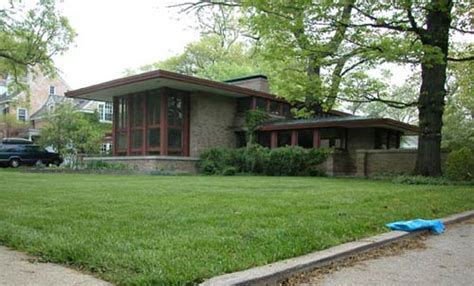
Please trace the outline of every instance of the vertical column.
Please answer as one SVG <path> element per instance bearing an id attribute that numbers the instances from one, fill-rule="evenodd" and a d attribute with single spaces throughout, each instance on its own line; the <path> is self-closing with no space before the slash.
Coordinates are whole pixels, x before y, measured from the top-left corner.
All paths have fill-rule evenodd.
<path id="1" fill-rule="evenodd" d="M 163 89 L 160 90 L 161 98 L 161 109 L 160 114 L 161 112 L 160 123 L 160 155 L 165 156 L 168 154 L 168 94 L 167 90 L 163 88 Z"/>
<path id="2" fill-rule="evenodd" d="M 147 129 L 148 122 L 147 124 L 148 116 L 147 114 L 148 110 L 147 106 L 148 102 L 148 92 L 146 92 L 142 95 L 143 97 L 143 117 L 144 115 L 143 122 L 143 134 L 142 151 L 142 155 L 146 155 L 148 152 L 148 142 L 147 138 L 148 134 Z"/>
<path id="3" fill-rule="evenodd" d="M 257 106 L 256 100 L 257 102 L 256 97 L 252 97 L 251 102 L 251 110 L 256 110 L 256 104 Z"/>
<path id="4" fill-rule="evenodd" d="M 127 116 L 127 156 L 130 156 L 131 154 L 132 142 L 131 137 L 131 128 L 132 108 L 133 101 L 131 96 L 130 96 L 125 99 L 126 104 Z"/>
<path id="5" fill-rule="evenodd" d="M 113 106 L 112 115 L 113 113 L 112 128 L 112 152 L 113 156 L 117 156 L 117 125 L 119 118 L 120 113 L 118 109 L 118 104 L 119 98 L 117 97 L 113 97 L 112 106 Z"/>
<path id="6" fill-rule="evenodd" d="M 295 130 L 293 130 L 291 134 L 291 146 L 297 146 L 298 144 L 298 132 Z"/>
<path id="7" fill-rule="evenodd" d="M 278 146 L 278 135 L 277 131 L 272 131 L 271 134 L 271 149 L 277 148 Z"/>
<path id="8" fill-rule="evenodd" d="M 314 129 L 313 132 L 313 148 L 320 148 L 320 133 L 318 129 Z"/>
<path id="9" fill-rule="evenodd" d="M 267 99 L 265 102 L 266 103 L 266 107 L 264 108 L 266 108 L 266 112 L 270 113 L 270 104 L 271 104 L 270 100 Z"/>
<path id="10" fill-rule="evenodd" d="M 183 137 L 183 156 L 188 156 L 190 155 L 189 146 L 189 141 L 190 135 L 189 137 L 190 127 L 190 103 L 191 99 L 189 94 L 184 97 L 183 102 L 184 100 L 184 116 Z"/>

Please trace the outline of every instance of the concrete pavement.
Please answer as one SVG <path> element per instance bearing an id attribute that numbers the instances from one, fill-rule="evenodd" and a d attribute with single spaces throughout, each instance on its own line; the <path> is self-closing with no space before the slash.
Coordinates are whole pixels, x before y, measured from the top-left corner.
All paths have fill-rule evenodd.
<path id="1" fill-rule="evenodd" d="M 329 274 L 316 276 L 307 282 L 299 285 L 323 285 L 327 286 L 338 285 L 460 285 L 474 285 L 474 219 L 465 222 L 449 226 L 444 234 L 430 236 L 424 241 L 425 247 L 408 250 L 399 255 L 379 258 L 360 262 L 351 267 L 343 268 Z"/>
<path id="2" fill-rule="evenodd" d="M 58 265 L 50 263 L 31 263 L 34 259 L 22 253 L 10 250 L 6 247 L 0 246 L 0 286 L 80 286 L 111 286 L 111 284 L 86 274 Z"/>

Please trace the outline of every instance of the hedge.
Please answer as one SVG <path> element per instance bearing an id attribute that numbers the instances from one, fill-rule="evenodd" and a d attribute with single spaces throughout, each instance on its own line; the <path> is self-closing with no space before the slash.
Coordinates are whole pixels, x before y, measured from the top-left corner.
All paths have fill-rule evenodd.
<path id="1" fill-rule="evenodd" d="M 306 149 L 299 147 L 284 147 L 272 149 L 267 148 L 257 145 L 253 145 L 248 147 L 235 149 L 219 148 L 215 148 L 209 149 L 201 154 L 198 168 L 201 173 L 212 175 L 232 175 L 240 173 L 274 176 L 316 176 L 325 174 L 316 167 L 325 161 L 330 153 L 331 149 Z"/>

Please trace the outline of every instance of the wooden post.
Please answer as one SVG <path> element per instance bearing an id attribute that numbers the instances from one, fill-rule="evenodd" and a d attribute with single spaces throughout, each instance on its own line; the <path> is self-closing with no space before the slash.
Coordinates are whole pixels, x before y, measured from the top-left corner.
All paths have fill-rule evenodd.
<path id="1" fill-rule="evenodd" d="M 118 104 L 119 98 L 117 97 L 113 97 L 112 106 L 113 106 L 112 131 L 112 147 L 113 145 L 112 152 L 113 156 L 117 156 L 117 129 L 117 122 L 119 118 L 118 115 L 119 115 L 118 108 Z"/>
<path id="2" fill-rule="evenodd" d="M 126 103 L 127 117 L 127 156 L 130 156 L 131 154 L 132 143 L 131 136 L 131 126 L 132 110 L 132 106 L 133 102 L 132 97 L 128 97 L 125 101 Z"/>
<path id="3" fill-rule="evenodd" d="M 313 148 L 320 148 L 320 134 L 318 129 L 314 129 L 313 132 Z"/>
<path id="4" fill-rule="evenodd" d="M 278 135 L 277 131 L 272 131 L 271 134 L 271 149 L 277 148 L 278 146 Z"/>
<path id="5" fill-rule="evenodd" d="M 183 137 L 183 156 L 190 156 L 189 143 L 190 134 L 189 136 L 190 128 L 190 103 L 191 99 L 189 94 L 185 96 L 184 96 L 183 100 L 184 104 L 183 108 L 184 110 L 184 116 Z"/>
<path id="6" fill-rule="evenodd" d="M 251 108 L 251 110 L 256 110 L 256 100 L 257 102 L 256 97 L 252 97 Z"/>
<path id="7" fill-rule="evenodd" d="M 291 134 L 291 146 L 297 146 L 298 144 L 298 131 L 294 130 L 293 130 Z"/>
<path id="8" fill-rule="evenodd" d="M 148 142 L 147 138 L 148 134 L 147 129 L 147 122 L 148 118 L 147 114 L 148 110 L 147 111 L 148 92 L 146 92 L 142 95 L 143 97 L 143 117 L 144 115 L 143 122 L 143 134 L 142 151 L 142 155 L 146 155 L 148 151 Z"/>
<path id="9" fill-rule="evenodd" d="M 160 90 L 161 96 L 161 107 L 160 128 L 160 155 L 165 156 L 168 154 L 168 121 L 168 93 L 166 89 L 162 89 Z"/>

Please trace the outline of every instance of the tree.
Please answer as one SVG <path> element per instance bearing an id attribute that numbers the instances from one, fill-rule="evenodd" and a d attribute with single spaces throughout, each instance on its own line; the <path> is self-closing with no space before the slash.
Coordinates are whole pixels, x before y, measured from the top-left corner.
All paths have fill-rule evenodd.
<path id="1" fill-rule="evenodd" d="M 287 55 L 300 63 L 295 66 L 288 66 L 280 70 L 283 76 L 293 77 L 295 84 L 292 93 L 305 96 L 306 100 L 314 98 L 328 108 L 332 106 L 336 96 L 341 96 L 340 89 L 341 81 L 384 63 L 407 64 L 421 68 L 421 84 L 417 100 L 411 102 L 394 100 L 382 97 L 377 93 L 364 96 L 364 100 L 384 103 L 394 107 L 402 108 L 416 106 L 418 110 L 418 119 L 421 131 L 419 138 L 416 168 L 415 173 L 426 176 L 439 176 L 441 172 L 440 154 L 442 119 L 446 94 L 446 69 L 448 60 L 461 61 L 474 59 L 472 53 L 463 58 L 454 58 L 450 56 L 449 35 L 454 32 L 472 33 L 472 4 L 467 1 L 436 0 L 418 1 L 407 0 L 391 2 L 378 1 L 328 1 L 318 2 L 298 0 L 289 2 L 283 1 L 243 1 L 198 1 L 187 5 L 191 7 L 200 7 L 214 4 L 240 7 L 245 15 L 250 26 L 277 57 Z M 301 77 L 301 68 L 306 61 L 308 78 Z"/>
<path id="2" fill-rule="evenodd" d="M 65 17 L 61 16 L 55 5 L 55 0 L 39 0 L 33 7 L 29 7 L 24 2 L 17 0 L 11 0 L 0 8 L 0 73 L 12 76 L 14 80 L 11 88 L 23 90 L 27 88 L 22 79 L 28 72 L 36 68 L 41 72 L 52 75 L 56 72 L 52 58 L 55 54 L 60 54 L 67 50 L 75 37 L 75 33 Z"/>
<path id="3" fill-rule="evenodd" d="M 226 44 L 223 46 L 220 36 L 215 35 L 203 36 L 199 41 L 188 44 L 185 48 L 184 52 L 180 54 L 159 62 L 143 66 L 135 70 L 128 70 L 127 73 L 131 74 L 159 69 L 163 69 L 189 75 L 215 80 L 224 80 L 254 73 L 259 73 L 261 70 L 252 56 L 252 52 L 251 48 L 240 42 L 235 42 L 230 45 Z"/>
<path id="4" fill-rule="evenodd" d="M 71 167 L 77 166 L 77 155 L 80 153 L 97 153 L 99 150 L 100 143 L 104 134 L 99 122 L 98 117 L 88 117 L 86 114 L 78 112 L 71 103 L 64 103 L 57 108 L 48 118 L 47 125 L 41 130 L 40 137 L 40 144 L 46 147 L 50 146 L 59 152 L 66 160 Z"/>

